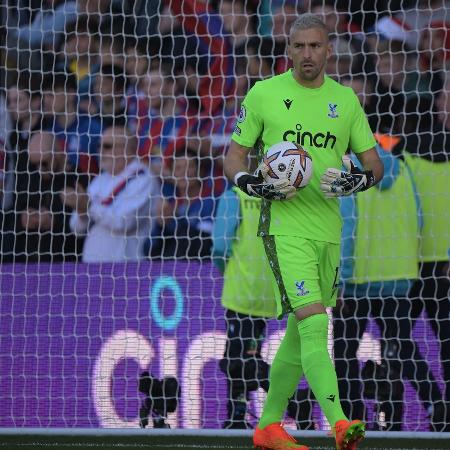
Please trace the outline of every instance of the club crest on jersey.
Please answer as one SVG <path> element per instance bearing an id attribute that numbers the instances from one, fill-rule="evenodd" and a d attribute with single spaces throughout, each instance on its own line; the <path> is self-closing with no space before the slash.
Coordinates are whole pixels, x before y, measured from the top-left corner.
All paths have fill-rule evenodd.
<path id="1" fill-rule="evenodd" d="M 308 294 L 309 294 L 310 291 L 305 288 L 305 281 L 303 280 L 300 282 L 296 281 L 295 283 L 297 290 L 297 296 L 304 296 Z"/>
<path id="2" fill-rule="evenodd" d="M 246 109 L 244 105 L 241 105 L 240 111 L 239 115 L 237 119 L 237 122 L 241 123 L 244 122 L 244 121 L 246 117 Z"/>
<path id="3" fill-rule="evenodd" d="M 328 113 L 328 117 L 333 118 L 338 118 L 339 116 L 336 110 L 338 105 L 336 104 L 328 103 L 329 112 Z"/>

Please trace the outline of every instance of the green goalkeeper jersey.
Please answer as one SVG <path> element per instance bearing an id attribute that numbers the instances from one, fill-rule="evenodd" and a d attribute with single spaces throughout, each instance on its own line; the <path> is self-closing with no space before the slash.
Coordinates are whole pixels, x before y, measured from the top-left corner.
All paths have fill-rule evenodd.
<path id="1" fill-rule="evenodd" d="M 232 137 L 235 142 L 246 147 L 256 147 L 261 159 L 271 145 L 283 141 L 297 142 L 310 153 L 313 161 L 313 175 L 309 185 L 298 191 L 295 197 L 287 201 L 272 201 L 262 200 L 259 235 L 290 235 L 334 243 L 340 243 L 342 223 L 337 199 L 326 199 L 320 189 L 320 178 L 327 168 L 334 167 L 340 169 L 342 165 L 342 157 L 349 148 L 356 154 L 368 150 L 376 145 L 374 137 L 357 97 L 351 88 L 345 87 L 326 76 L 321 88 L 306 88 L 299 84 L 293 76 L 293 72 L 290 70 L 282 74 L 256 83 L 245 97 Z"/>

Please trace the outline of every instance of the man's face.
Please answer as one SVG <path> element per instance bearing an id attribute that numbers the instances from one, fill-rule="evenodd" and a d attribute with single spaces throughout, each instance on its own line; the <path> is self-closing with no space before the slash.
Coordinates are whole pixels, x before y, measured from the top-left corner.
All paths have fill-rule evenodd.
<path id="1" fill-rule="evenodd" d="M 127 159 L 127 137 L 125 129 L 122 127 L 111 127 L 106 129 L 102 136 L 100 156 L 100 168 L 101 170 L 114 175 L 120 173 L 125 167 Z"/>
<path id="2" fill-rule="evenodd" d="M 319 28 L 310 28 L 310 29 L 294 31 L 291 35 L 288 50 L 288 55 L 292 60 L 294 69 L 301 79 L 309 81 L 313 81 L 325 72 L 326 63 L 331 54 L 331 49 L 326 32 Z"/>

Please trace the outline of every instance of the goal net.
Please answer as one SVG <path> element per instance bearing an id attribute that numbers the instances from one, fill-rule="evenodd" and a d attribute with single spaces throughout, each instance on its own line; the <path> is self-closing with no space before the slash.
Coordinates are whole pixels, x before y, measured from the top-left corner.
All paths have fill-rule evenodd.
<path id="1" fill-rule="evenodd" d="M 290 27 L 301 12 L 318 14 L 328 27 L 331 52 L 326 63 L 326 75 L 355 91 L 377 140 L 377 150 L 386 168 L 383 183 L 356 198 L 348 197 L 340 203 L 343 225 L 338 307 L 330 311 L 329 350 L 335 362 L 344 409 L 353 418 L 364 418 L 371 430 L 450 431 L 449 185 L 450 81 L 450 11 L 447 0 L 368 2 L 313 0 L 257 0 L 64 1 L 6 0 L 0 7 L 0 206 L 1 228 L 0 377 L 1 427 L 123 428 L 154 427 L 191 428 L 254 427 L 260 417 L 268 385 L 267 371 L 285 331 L 286 320 L 260 319 L 273 306 L 261 307 L 261 297 L 273 291 L 270 277 L 252 251 L 264 258 L 258 238 L 246 228 L 257 225 L 259 205 L 241 197 L 224 175 L 223 163 L 233 132 L 240 135 L 241 101 L 256 82 L 292 69 L 288 53 Z M 326 150 L 323 139 L 329 128 L 346 121 L 331 91 L 324 108 L 323 128 L 309 129 L 293 115 L 278 139 L 296 141 L 312 153 Z M 289 428 L 329 430 L 328 424 L 304 379 L 289 404 L 286 422 Z M 274 106 L 260 104 L 260 113 L 268 115 Z M 297 283 L 298 295 L 306 293 L 301 277 Z M 257 158 L 251 154 L 248 163 L 251 171 Z"/>

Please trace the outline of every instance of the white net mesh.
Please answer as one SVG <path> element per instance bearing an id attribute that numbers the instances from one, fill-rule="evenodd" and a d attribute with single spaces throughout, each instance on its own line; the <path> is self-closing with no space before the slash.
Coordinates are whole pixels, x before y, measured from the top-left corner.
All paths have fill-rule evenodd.
<path id="1" fill-rule="evenodd" d="M 239 304 L 256 303 L 261 298 L 242 298 L 251 281 L 238 270 L 261 265 L 257 260 L 229 269 L 237 244 L 247 238 L 242 255 L 260 245 L 241 229 L 243 210 L 254 208 L 244 220 L 255 220 L 259 206 L 241 203 L 224 176 L 223 163 L 243 97 L 254 82 L 291 69 L 287 53 L 289 28 L 300 12 L 319 14 L 329 28 L 333 51 L 326 65 L 328 75 L 355 90 L 365 110 L 385 164 L 385 186 L 364 203 L 343 202 L 342 285 L 344 304 L 331 314 L 334 334 L 330 330 L 329 349 L 334 353 L 344 411 L 354 418 L 365 418 L 371 430 L 450 430 L 449 200 L 450 64 L 449 2 L 442 0 L 369 2 L 271 0 L 63 1 L 9 0 L 1 4 L 1 91 L 0 96 L 1 304 L 0 319 L 2 427 L 137 427 L 143 424 L 189 428 L 243 427 L 256 425 L 268 387 L 267 372 L 285 328 L 285 321 L 253 319 L 262 309 L 240 309 Z M 304 381 L 288 405 L 288 426 L 309 429 L 330 428 Z M 234 270 L 224 277 L 236 298 L 222 306 L 223 270 Z M 272 292 L 269 280 L 257 271 L 254 292 Z"/>

